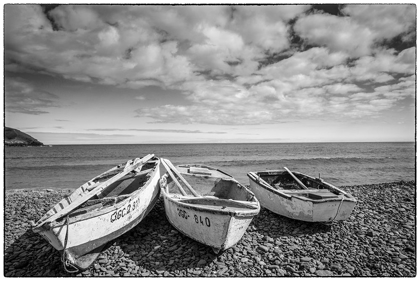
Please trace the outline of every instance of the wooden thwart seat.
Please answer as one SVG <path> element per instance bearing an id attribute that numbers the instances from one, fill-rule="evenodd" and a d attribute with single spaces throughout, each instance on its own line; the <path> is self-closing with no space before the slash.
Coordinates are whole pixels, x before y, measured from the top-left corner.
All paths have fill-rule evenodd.
<path id="1" fill-rule="evenodd" d="M 305 190 L 284 190 L 283 193 L 290 195 L 304 196 L 313 199 L 318 199 L 318 200 L 330 198 L 335 198 L 339 196 L 327 189 L 307 189 Z"/>
<path id="2" fill-rule="evenodd" d="M 212 173 L 209 169 L 205 168 L 194 167 L 190 167 L 188 170 L 189 173 L 194 174 L 211 175 Z"/>
<path id="3" fill-rule="evenodd" d="M 78 209 L 69 214 L 69 217 L 72 217 L 87 213 L 90 211 L 97 209 L 103 206 L 102 202 L 99 202 L 93 205 L 89 205 L 85 207 Z"/>
<path id="4" fill-rule="evenodd" d="M 285 190 L 281 191 L 284 192 L 286 194 L 291 194 L 304 193 L 308 193 L 312 192 L 314 193 L 323 192 L 323 189 L 314 189 L 298 190 L 295 189 L 291 190 Z M 326 191 L 328 191 L 327 189 Z"/>

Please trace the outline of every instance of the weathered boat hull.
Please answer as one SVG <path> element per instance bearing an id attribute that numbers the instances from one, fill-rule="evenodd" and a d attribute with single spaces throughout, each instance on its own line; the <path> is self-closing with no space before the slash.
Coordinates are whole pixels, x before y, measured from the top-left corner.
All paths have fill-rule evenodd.
<path id="1" fill-rule="evenodd" d="M 181 165 L 176 168 L 167 160 L 161 159 L 167 172 L 160 180 L 161 192 L 163 196 L 166 216 L 171 225 L 179 231 L 190 238 L 210 247 L 217 253 L 235 245 L 242 237 L 253 218 L 260 210 L 260 204 L 252 192 L 229 175 L 215 168 L 199 165 Z M 176 177 L 189 189 L 184 189 L 181 184 Z M 177 187 L 180 193 L 176 192 Z"/>
<path id="2" fill-rule="evenodd" d="M 259 213 L 259 208 L 251 210 L 232 212 L 206 209 L 199 205 L 187 204 L 182 202 L 178 199 L 169 197 L 162 189 L 166 216 L 171 225 L 179 231 L 190 238 L 208 246 L 212 247 L 215 252 L 222 251 L 231 247 L 237 243 L 241 239 L 254 216 Z"/>
<path id="3" fill-rule="evenodd" d="M 249 176 L 250 189 L 256 196 L 263 207 L 277 214 L 293 219 L 310 222 L 327 222 L 345 220 L 349 218 L 356 204 L 356 200 L 353 197 L 343 193 L 338 195 L 334 198 L 330 198 L 318 200 L 300 197 L 298 193 L 294 194 L 280 191 L 261 183 L 261 179 L 252 175 L 252 172 L 247 175 Z M 305 191 L 301 189 L 300 193 L 305 193 Z"/>
<path id="4" fill-rule="evenodd" d="M 76 211 L 69 214 L 56 221 L 44 225 L 36 230 L 43 237 L 56 249 L 64 253 L 66 260 L 72 265 L 82 270 L 88 263 L 77 261 L 87 254 L 97 252 L 97 249 L 103 246 L 108 242 L 122 235 L 137 225 L 149 213 L 159 199 L 160 191 L 159 185 L 160 171 L 159 161 L 150 174 L 148 180 L 137 190 L 123 198 L 122 200 L 108 207 L 104 207 L 96 212 L 88 212 L 80 214 Z M 137 185 L 140 179 L 135 178 L 126 185 Z"/>

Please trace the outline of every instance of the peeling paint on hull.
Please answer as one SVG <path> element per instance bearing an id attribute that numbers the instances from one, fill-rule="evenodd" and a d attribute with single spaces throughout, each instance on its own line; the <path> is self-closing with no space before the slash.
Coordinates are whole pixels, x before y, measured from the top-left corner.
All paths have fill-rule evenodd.
<path id="1" fill-rule="evenodd" d="M 201 243 L 211 247 L 217 253 L 235 245 L 242 237 L 254 216 L 258 214 L 260 210 L 260 204 L 252 192 L 225 173 L 215 168 L 199 165 L 181 165 L 176 168 L 168 161 L 163 160 L 162 162 L 166 163 L 165 168 L 168 172 L 162 176 L 160 182 L 161 190 L 164 200 L 165 212 L 168 220 L 172 226 L 185 235 Z M 178 181 L 184 182 L 184 184 L 191 192 L 189 196 Z M 191 174 L 188 169 L 192 169 L 195 173 Z M 176 174 L 179 180 L 174 180 Z M 179 189 L 177 193 L 177 186 Z"/>
<path id="2" fill-rule="evenodd" d="M 168 220 L 174 227 L 185 235 L 201 243 L 218 250 L 224 250 L 236 244 L 242 237 L 253 218 L 260 210 L 244 210 L 244 214 L 235 215 L 234 213 L 213 212 L 208 210 L 202 209 L 198 206 L 193 206 L 193 208 L 188 208 L 190 206 L 168 196 L 162 188 L 166 215 Z M 246 216 L 245 212 L 249 213 Z"/>

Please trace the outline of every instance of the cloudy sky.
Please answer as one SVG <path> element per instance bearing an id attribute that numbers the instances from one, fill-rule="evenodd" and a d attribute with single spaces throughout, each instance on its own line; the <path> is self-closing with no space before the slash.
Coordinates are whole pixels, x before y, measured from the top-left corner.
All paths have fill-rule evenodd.
<path id="1" fill-rule="evenodd" d="M 355 5 L 351 5 L 189 6 L 150 5 L 146 6 L 90 5 L 4 5 L 4 85 L 5 125 L 28 133 L 47 144 L 238 142 L 414 141 L 415 125 L 415 79 L 416 5 Z"/>

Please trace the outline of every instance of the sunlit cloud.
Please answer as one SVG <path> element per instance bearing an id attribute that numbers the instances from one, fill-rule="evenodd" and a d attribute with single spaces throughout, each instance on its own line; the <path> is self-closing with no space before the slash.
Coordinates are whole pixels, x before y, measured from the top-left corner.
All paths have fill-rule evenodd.
<path id="1" fill-rule="evenodd" d="M 376 40 L 387 39 L 391 39 L 397 36 L 410 37 L 415 36 L 416 12 L 415 7 L 408 5 L 349 5 L 341 9 L 343 13 L 350 16 L 354 22 L 364 26 L 367 26 L 374 35 Z"/>
<path id="2" fill-rule="evenodd" d="M 144 107 L 135 111 L 135 117 L 145 117 L 151 123 L 207 124 L 236 125 L 281 123 L 292 118 L 349 118 L 376 117 L 398 105 L 398 101 L 414 97 L 415 54 L 415 8 L 411 5 L 342 5 L 340 16 L 313 10 L 310 5 L 236 6 L 152 6 L 60 5 L 47 12 L 40 5 L 5 5 L 5 70 L 11 72 L 37 72 L 78 82 L 114 86 L 120 89 L 140 90 L 148 86 L 156 86 L 163 89 L 180 91 L 191 105 L 181 105 L 168 101 L 167 104 Z M 6 82 L 6 111 L 34 114 L 48 113 L 48 108 L 58 106 L 55 95 L 13 80 Z M 399 50 L 393 44 L 394 39 L 409 46 Z M 147 97 L 138 93 L 135 99 L 147 103 Z"/>
<path id="3" fill-rule="evenodd" d="M 372 50 L 371 48 L 374 42 L 374 37 L 372 31 L 367 27 L 359 24 L 348 17 L 339 17 L 327 14 L 314 14 L 304 17 L 302 17 L 296 22 L 295 29 L 298 35 L 307 40 L 309 44 L 314 44 L 320 46 L 324 46 L 335 52 L 345 52 L 351 57 L 355 58 L 370 54 Z"/>

